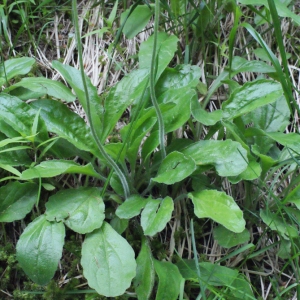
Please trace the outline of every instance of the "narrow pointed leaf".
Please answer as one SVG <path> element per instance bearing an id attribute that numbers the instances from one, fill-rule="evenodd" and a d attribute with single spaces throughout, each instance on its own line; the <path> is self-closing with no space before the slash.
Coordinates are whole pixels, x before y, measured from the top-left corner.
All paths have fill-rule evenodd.
<path id="1" fill-rule="evenodd" d="M 49 222 L 43 214 L 28 225 L 20 237 L 16 247 L 17 253 L 17 260 L 28 277 L 36 283 L 40 285 L 45 285 L 51 280 L 58 266 L 58 263 L 61 257 L 65 234 L 65 228 L 63 223 Z"/>
<path id="2" fill-rule="evenodd" d="M 173 198 L 167 197 L 162 200 L 148 200 L 148 201 L 141 215 L 141 225 L 144 231 L 145 235 L 152 236 L 161 231 L 165 228 L 166 224 L 170 221 L 174 207 Z"/>
<path id="3" fill-rule="evenodd" d="M 83 234 L 90 232 L 101 227 L 102 224 L 105 217 L 104 210 L 105 208 L 103 200 L 100 196 L 100 191 L 96 188 L 86 187 L 88 188 L 83 187 L 76 189 L 62 190 L 50 197 L 48 202 L 46 204 L 46 217 L 48 221 L 62 221 L 70 228 L 74 231 Z"/>
<path id="4" fill-rule="evenodd" d="M 75 68 L 61 63 L 57 61 L 53 61 L 52 64 L 53 68 L 60 72 L 61 74 L 70 85 L 75 92 L 81 104 L 87 113 L 87 97 L 84 88 L 84 86 L 80 71 Z M 98 95 L 97 89 L 91 82 L 90 78 L 85 74 L 85 80 L 87 87 L 90 102 L 91 114 L 92 121 L 97 131 L 99 138 L 102 136 L 102 120 L 103 108 L 100 97 Z"/>
<path id="5" fill-rule="evenodd" d="M 51 96 L 56 98 L 67 102 L 71 102 L 75 101 L 76 97 L 72 93 L 69 88 L 68 88 L 63 84 L 60 82 L 42 77 L 27 77 L 29 78 L 24 78 L 19 82 L 11 86 L 7 89 L 6 88 L 6 92 L 14 90 L 15 88 L 22 87 L 27 89 L 35 93 L 37 93 L 41 96 L 46 95 Z"/>
<path id="6" fill-rule="evenodd" d="M 81 263 L 83 267 L 83 273 L 90 287 L 95 289 L 99 294 L 108 297 L 115 297 L 123 294 L 130 285 L 132 280 L 136 274 L 136 268 L 135 255 L 133 250 L 126 240 L 113 229 L 108 223 L 104 222 L 101 228 L 89 233 L 86 237 L 82 247 L 82 256 Z"/>
<path id="7" fill-rule="evenodd" d="M 216 190 L 204 190 L 199 192 L 193 192 L 188 194 L 194 205 L 194 211 L 196 216 L 200 218 L 210 218 L 216 222 L 218 222 L 229 230 L 238 233 L 242 232 L 245 228 L 245 221 L 243 217 L 243 213 L 235 202 L 233 198 L 227 195 L 223 192 L 220 192 Z"/>
<path id="8" fill-rule="evenodd" d="M 0 188 L 0 222 L 11 222 L 23 219 L 31 210 L 34 204 L 36 203 L 38 195 L 38 186 L 33 183 L 27 183 L 11 182 L 6 185 Z"/>

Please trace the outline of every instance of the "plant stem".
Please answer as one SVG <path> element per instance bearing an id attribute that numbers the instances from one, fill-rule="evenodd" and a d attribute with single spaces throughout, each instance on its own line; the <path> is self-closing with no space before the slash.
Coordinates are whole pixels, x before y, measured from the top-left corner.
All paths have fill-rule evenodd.
<path id="1" fill-rule="evenodd" d="M 150 91 L 152 103 L 155 109 L 158 121 L 159 131 L 159 138 L 161 151 L 162 161 L 166 156 L 166 152 L 164 142 L 164 137 L 165 133 L 162 114 L 161 113 L 156 97 L 155 90 L 155 83 L 156 75 L 157 67 L 156 69 L 157 57 L 157 52 L 156 54 L 157 46 L 158 29 L 159 23 L 160 4 L 159 1 L 161 0 L 156 0 L 155 3 L 155 10 L 154 31 L 154 36 L 153 49 L 151 65 L 150 72 Z"/>
<path id="2" fill-rule="evenodd" d="M 83 63 L 81 41 L 78 22 L 77 5 L 77 0 L 72 0 L 72 7 L 73 19 L 75 30 L 75 36 L 77 44 L 79 62 L 82 80 L 83 82 L 84 90 L 86 97 L 87 117 L 89 121 L 92 134 L 94 138 L 100 152 L 107 162 L 116 173 L 118 176 L 122 184 L 124 190 L 124 194 L 127 199 L 130 194 L 129 186 L 126 178 L 119 167 L 110 156 L 106 153 L 102 144 L 96 132 L 91 115 L 91 111 L 90 100 L 86 82 Z"/>

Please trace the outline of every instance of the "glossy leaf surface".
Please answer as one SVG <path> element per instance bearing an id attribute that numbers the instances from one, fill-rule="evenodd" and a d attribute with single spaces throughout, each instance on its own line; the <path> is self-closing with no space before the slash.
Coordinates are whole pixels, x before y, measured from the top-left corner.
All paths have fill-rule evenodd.
<path id="1" fill-rule="evenodd" d="M 8 91 L 12 90 L 16 87 L 23 87 L 41 95 L 48 95 L 67 102 L 71 102 L 75 101 L 76 97 L 72 93 L 65 85 L 60 82 L 42 77 L 26 77 L 28 78 L 24 78 L 19 82 L 15 84 L 8 89 L 7 88 Z"/>
<path id="2" fill-rule="evenodd" d="M 191 157 L 187 157 L 183 154 L 179 152 L 174 151 L 165 158 L 160 166 L 156 177 L 151 180 L 161 183 L 169 184 L 173 184 L 182 180 L 186 178 L 194 172 L 196 168 L 195 161 Z"/>
<path id="3" fill-rule="evenodd" d="M 32 125 L 34 120 L 36 116 L 36 111 L 34 110 L 27 104 L 15 97 L 1 92 L 0 99 L 0 116 L 2 120 L 10 126 L 22 136 L 24 137 L 32 135 Z M 41 120 L 39 120 L 38 135 L 34 139 L 41 140 L 47 140 L 48 136 L 44 122 Z"/>
<path id="4" fill-rule="evenodd" d="M 144 235 L 152 236 L 161 231 L 165 228 L 166 224 L 170 221 L 174 207 L 173 200 L 169 197 L 167 197 L 162 200 L 155 200 L 153 199 L 148 201 L 141 215 L 141 225 L 144 231 Z"/>
<path id="5" fill-rule="evenodd" d="M 62 190 L 49 198 L 49 200 L 46 204 L 46 217 L 48 221 L 62 221 L 70 228 L 74 231 L 83 234 L 91 232 L 95 229 L 100 228 L 103 222 L 105 216 L 104 211 L 105 208 L 103 200 L 100 196 L 100 192 L 99 189 L 90 187 L 80 187 L 82 188 L 74 189 Z"/>
<path id="6" fill-rule="evenodd" d="M 227 101 L 223 102 L 222 106 L 223 112 L 223 118 L 232 119 L 240 116 L 250 112 L 261 106 L 274 102 L 283 95 L 282 87 L 280 83 L 274 81 L 262 79 L 252 82 L 245 83 L 243 86 L 233 92 L 230 97 Z"/>
<path id="7" fill-rule="evenodd" d="M 87 96 L 84 89 L 84 86 L 80 71 L 75 68 L 61 63 L 57 61 L 53 61 L 52 66 L 62 75 L 72 88 L 75 92 L 81 104 L 87 113 Z M 97 89 L 91 82 L 90 78 L 85 74 L 85 80 L 87 88 L 89 98 L 90 102 L 91 118 L 95 128 L 97 128 L 97 133 L 100 139 L 102 135 L 102 125 L 101 119 L 102 121 L 103 108 L 100 97 L 98 95 Z"/>
<path id="8" fill-rule="evenodd" d="M 157 45 L 156 50 L 157 48 L 156 56 L 157 54 L 157 63 L 156 78 L 158 79 L 162 73 L 166 68 L 172 59 L 176 50 L 177 50 L 177 46 L 178 38 L 173 35 L 169 36 L 166 32 L 159 32 L 158 34 Z M 148 38 L 148 40 L 142 43 L 140 47 L 139 56 L 139 65 L 142 70 L 144 68 L 149 70 L 151 65 L 152 57 L 154 36 L 153 35 Z"/>
<path id="9" fill-rule="evenodd" d="M 17 182 L 11 182 L 4 186 L 0 187 L 0 222 L 11 222 L 23 219 L 31 210 L 34 204 L 36 203 L 38 195 L 38 186 L 33 183 L 21 183 Z"/>
<path id="10" fill-rule="evenodd" d="M 88 151 L 99 157 L 102 157 L 98 150 L 92 137 L 90 130 L 83 119 L 73 112 L 68 109 L 65 105 L 61 103 L 56 101 L 43 99 L 43 100 L 34 101 L 31 105 L 34 109 L 38 110 L 41 109 L 40 114 L 44 121 L 46 125 L 49 132 L 52 132 L 65 139 L 78 148 L 82 150 Z"/>
<path id="11" fill-rule="evenodd" d="M 27 226 L 21 236 L 17 244 L 17 260 L 28 277 L 36 283 L 40 285 L 45 285 L 51 280 L 58 266 L 58 263 L 61 257 L 65 234 L 65 228 L 63 223 L 49 222 L 44 215 L 41 215 Z"/>
<path id="12" fill-rule="evenodd" d="M 196 216 L 200 218 L 210 218 L 216 222 L 218 222 L 229 230 L 238 233 L 242 232 L 245 228 L 245 221 L 243 217 L 243 213 L 235 202 L 233 198 L 227 195 L 223 192 L 220 192 L 216 190 L 204 190 L 199 192 L 193 192 L 188 194 L 194 205 L 194 211 Z"/>
<path id="13" fill-rule="evenodd" d="M 69 174 L 76 173 L 83 174 L 95 177 L 100 178 L 98 174 L 94 169 L 90 163 L 84 166 L 82 166 L 72 161 L 66 160 L 50 160 L 42 162 L 38 165 L 32 168 L 26 170 L 21 174 L 21 179 L 26 180 L 37 178 L 45 178 L 54 177 L 58 175 L 65 174 Z"/>
<path id="14" fill-rule="evenodd" d="M 211 140 L 206 141 L 200 141 L 193 144 L 189 146 L 182 150 L 182 152 L 184 155 L 192 157 L 195 161 L 197 165 L 213 165 L 220 176 L 235 176 L 243 172 L 247 168 L 248 162 L 247 155 L 247 151 L 242 147 L 240 143 L 230 140 L 223 141 Z"/>
<path id="15" fill-rule="evenodd" d="M 87 234 L 82 247 L 82 256 L 81 263 L 83 267 L 83 273 L 90 287 L 95 289 L 99 294 L 108 297 L 115 297 L 123 294 L 130 285 L 132 280 L 135 276 L 136 272 L 136 268 L 135 255 L 133 250 L 126 240 L 113 229 L 108 223 L 104 222 L 101 228 L 96 230 L 91 233 Z"/>
<path id="16" fill-rule="evenodd" d="M 9 80 L 16 76 L 20 75 L 24 75 L 28 73 L 31 69 L 35 61 L 33 58 L 25 57 L 21 57 L 23 58 L 17 58 L 9 59 L 4 62 L 4 68 L 2 64 L 0 66 L 0 85 L 2 85 L 6 83 L 6 78 L 9 82 Z"/>

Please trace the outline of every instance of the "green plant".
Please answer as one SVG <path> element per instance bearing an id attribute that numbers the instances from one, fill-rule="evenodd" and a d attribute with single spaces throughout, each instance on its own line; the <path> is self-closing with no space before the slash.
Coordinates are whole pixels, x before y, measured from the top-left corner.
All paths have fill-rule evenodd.
<path id="1" fill-rule="evenodd" d="M 297 109 L 289 91 L 290 83 L 286 71 L 282 72 L 278 60 L 257 31 L 247 23 L 239 24 L 240 11 L 238 6 L 234 5 L 236 21 L 229 42 L 229 65 L 206 91 L 199 81 L 202 69 L 186 63 L 190 61 L 186 55 L 184 64 L 175 64 L 173 58 L 178 49 L 178 37 L 159 31 L 159 1 L 155 1 L 155 18 L 154 33 L 139 49 L 139 68 L 129 73 L 117 84 L 101 96 L 84 73 L 78 24 L 75 23 L 80 70 L 56 61 L 51 64 L 64 78 L 73 90 L 86 113 L 89 125 L 63 103 L 76 100 L 71 90 L 61 83 L 40 77 L 25 77 L 15 84 L 12 80 L 17 76 L 28 74 L 35 61 L 30 58 L 11 59 L 2 63 L 0 70 L 0 84 L 6 87 L 0 94 L 0 166 L 2 171 L 0 193 L 0 222 L 11 222 L 24 219 L 31 212 L 32 219 L 19 238 L 16 249 L 19 263 L 29 278 L 40 285 L 45 285 L 53 278 L 62 255 L 66 227 L 78 234 L 86 234 L 81 251 L 81 265 L 89 286 L 105 297 L 115 297 L 125 294 L 136 296 L 140 299 L 149 299 L 155 289 L 156 299 L 183 299 L 185 290 L 189 289 L 193 296 L 205 299 L 256 299 L 248 282 L 238 270 L 219 264 L 226 259 L 244 252 L 243 264 L 257 255 L 255 245 L 249 242 L 250 236 L 246 223 L 261 221 L 280 237 L 281 257 L 292 255 L 291 266 L 297 271 L 299 200 L 297 169 L 300 140 L 297 133 L 284 133 L 292 112 Z M 168 226 L 178 206 L 190 211 L 192 240 L 194 260 L 178 257 L 176 262 L 163 260 L 166 251 L 160 243 L 153 254 L 155 237 Z M 217 263 L 199 260 L 193 222 L 208 219 L 220 225 L 213 228 L 214 239 L 224 248 L 242 246 Z M 234 39 L 239 26 L 244 27 L 258 42 L 273 65 L 259 60 L 248 60 L 233 54 Z M 206 107 L 213 93 L 224 83 L 229 87 L 227 99 L 214 112 L 207 112 Z M 234 187 L 241 182 L 245 187 L 244 199 L 239 202 L 222 187 L 226 183 Z M 277 177 L 294 174 L 291 188 L 278 195 Z M 116 134 L 116 140 L 110 143 L 109 138 L 126 109 L 131 111 L 126 125 Z M 152 15 L 152 7 L 145 4 L 136 7 L 142 12 L 138 30 L 143 28 Z M 243 72 L 257 73 L 257 78 L 240 86 L 233 78 Z M 175 15 L 187 11 L 189 1 L 178 7 L 179 2 L 173 0 L 169 10 Z M 124 25 L 125 33 L 131 38 L 139 31 Z M 137 16 L 132 9 L 127 12 L 127 25 Z M 206 92 L 203 103 L 198 102 L 199 90 Z M 264 207 L 258 212 L 258 201 L 262 196 Z M 53 293 L 57 287 L 53 281 L 54 287 L 49 286 L 48 293 Z M 189 20 L 186 14 L 184 23 L 187 32 Z M 275 290 L 278 298 L 285 293 Z M 75 21 L 77 17 L 74 2 L 73 11 Z M 184 138 L 182 131 L 186 132 L 190 138 Z M 270 4 L 271 15 L 276 13 Z M 270 186 L 265 183 L 274 180 Z M 251 213 L 256 221 L 251 221 Z"/>

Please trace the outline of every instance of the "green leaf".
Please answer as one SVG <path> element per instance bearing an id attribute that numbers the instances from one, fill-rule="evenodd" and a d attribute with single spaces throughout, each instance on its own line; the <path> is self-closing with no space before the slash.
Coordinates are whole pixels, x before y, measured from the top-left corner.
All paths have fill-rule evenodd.
<path id="1" fill-rule="evenodd" d="M 232 197 L 227 195 L 223 192 L 220 192 L 216 190 L 204 190 L 202 191 L 189 193 L 188 196 L 192 201 L 194 205 L 194 211 L 195 215 L 199 218 L 210 218 L 216 222 L 218 222 L 229 230 L 238 233 L 242 232 L 245 228 L 245 221 L 243 217 L 243 213 L 238 206 Z"/>
<path id="2" fill-rule="evenodd" d="M 182 180 L 186 178 L 194 172 L 196 168 L 195 161 L 191 157 L 187 157 L 180 152 L 174 151 L 167 156 L 162 162 L 160 166 L 156 177 L 152 178 L 153 181 L 161 183 L 169 184 L 173 184 Z"/>
<path id="3" fill-rule="evenodd" d="M 213 232 L 214 238 L 218 243 L 221 246 L 225 248 L 229 248 L 234 247 L 237 245 L 242 244 L 248 242 L 250 238 L 250 234 L 248 230 L 246 229 L 240 233 L 235 233 L 229 230 L 222 226 L 217 226 L 219 227 L 214 228 Z"/>
<path id="4" fill-rule="evenodd" d="M 83 234 L 91 232 L 95 229 L 100 228 L 105 217 L 104 210 L 105 208 L 103 200 L 100 196 L 100 192 L 98 188 L 86 187 L 80 187 L 82 188 L 74 189 L 62 190 L 50 197 L 48 202 L 46 204 L 46 217 L 48 221 L 62 221 L 70 228 L 74 231 Z"/>
<path id="5" fill-rule="evenodd" d="M 154 261 L 154 267 L 159 279 L 158 288 L 155 300 L 176 300 L 178 297 L 180 290 L 181 280 L 182 282 L 183 278 L 180 273 L 176 265 L 173 264 L 169 262 L 162 262 L 155 260 Z"/>
<path id="6" fill-rule="evenodd" d="M 4 63 L 4 69 L 2 63 L 0 66 L 0 81 L 1 85 L 5 84 L 7 78 L 8 81 L 16 76 L 20 75 L 24 75 L 28 73 L 31 69 L 34 63 L 35 63 L 35 59 L 31 58 L 24 57 L 22 58 L 15 58 L 7 60 Z M 3 83 L 1 83 L 2 78 L 3 79 Z"/>
<path id="7" fill-rule="evenodd" d="M 217 110 L 210 112 L 208 112 L 202 108 L 197 98 L 193 98 L 191 102 L 191 112 L 194 119 L 199 122 L 207 126 L 210 126 L 215 124 L 222 119 L 223 110 Z"/>
<path id="8" fill-rule="evenodd" d="M 272 132 L 283 131 L 289 123 L 290 113 L 289 108 L 284 97 L 279 97 L 276 102 L 260 107 L 253 111 L 248 114 L 244 115 L 242 118 L 245 125 L 251 124 L 251 127 L 259 128 L 266 132 Z M 275 142 L 273 140 L 265 136 L 255 136 L 254 141 L 259 148 L 262 154 L 266 154 Z"/>
<path id="9" fill-rule="evenodd" d="M 183 65 L 178 65 L 174 68 L 166 68 L 159 79 L 155 87 L 156 92 L 159 96 L 170 90 L 176 90 L 184 88 L 190 88 L 192 89 L 197 87 L 199 83 L 199 79 L 202 73 L 201 69 L 197 66 L 193 66 L 185 64 Z"/>
<path id="10" fill-rule="evenodd" d="M 261 210 L 260 212 L 260 216 L 265 224 L 270 227 L 270 229 L 278 232 L 285 240 L 289 240 L 292 238 L 298 238 L 298 231 L 296 227 L 292 225 L 287 223 L 282 217 L 271 212 L 267 210 Z"/>
<path id="11" fill-rule="evenodd" d="M 261 174 L 262 170 L 260 163 L 256 162 L 253 158 L 251 159 L 250 159 L 249 163 L 246 169 L 240 174 L 234 177 L 228 177 L 228 180 L 232 183 L 237 183 L 241 181 L 242 180 L 246 180 L 251 181 L 258 178 Z"/>
<path id="12" fill-rule="evenodd" d="M 248 281 L 241 276 L 243 275 L 239 275 L 231 284 L 229 287 L 230 287 L 228 297 L 227 299 L 233 299 L 238 300 L 236 299 L 247 300 L 255 300 L 258 298 L 254 297 L 253 292 Z"/>
<path id="13" fill-rule="evenodd" d="M 131 284 L 131 280 L 136 276 L 136 268 L 135 255 L 133 250 L 126 240 L 115 231 L 108 223 L 104 222 L 101 228 L 96 230 L 91 233 L 87 234 L 82 247 L 82 256 L 81 263 L 83 267 L 83 273 L 90 287 L 95 289 L 99 294 L 108 297 L 115 297 L 123 294 Z"/>
<path id="14" fill-rule="evenodd" d="M 72 161 L 64 160 L 51 160 L 47 161 L 43 161 L 38 165 L 32 168 L 26 170 L 21 174 L 21 179 L 26 180 L 37 178 L 45 178 L 54 177 L 63 174 L 68 174 L 77 173 L 92 176 L 97 178 L 101 178 L 90 163 L 84 166 L 82 166 Z"/>
<path id="15" fill-rule="evenodd" d="M 28 225 L 21 235 L 16 247 L 17 260 L 28 277 L 36 283 L 40 285 L 45 285 L 52 279 L 58 266 L 58 263 L 62 255 L 62 250 L 64 242 L 65 230 L 63 223 L 49 222 L 44 215 L 41 215 Z"/>
<path id="16" fill-rule="evenodd" d="M 23 219 L 31 210 L 33 206 L 37 200 L 38 194 L 38 186 L 33 183 L 27 183 L 11 182 L 6 185 L 0 188 L 0 222 L 11 222 Z"/>
<path id="17" fill-rule="evenodd" d="M 136 100 L 143 101 L 140 99 L 146 86 L 147 82 L 148 84 L 149 71 L 148 69 L 141 69 L 133 71 L 129 74 L 122 78 L 122 80 L 111 89 L 104 103 L 104 112 L 102 117 L 103 127 L 101 141 L 104 142 L 107 137 L 113 129 L 118 121 L 120 119 L 126 108 Z"/>
<path id="18" fill-rule="evenodd" d="M 136 276 L 134 280 L 135 291 L 137 295 L 139 300 L 146 300 L 150 299 L 151 293 L 153 288 L 155 276 L 154 266 L 152 254 L 147 240 L 144 236 L 142 239 L 142 246 L 136 261 L 137 263 Z"/>
<path id="19" fill-rule="evenodd" d="M 148 201 L 141 215 L 141 225 L 144 231 L 144 235 L 153 236 L 164 229 L 166 225 L 170 220 L 174 209 L 174 204 L 172 198 L 167 197 L 162 200 L 155 200 L 153 199 Z"/>
<path id="20" fill-rule="evenodd" d="M 238 89 L 237 89 L 231 94 L 229 99 L 222 104 L 223 114 L 223 118 L 232 119 L 250 112 L 261 106 L 274 102 L 283 95 L 283 91 L 280 83 L 274 81 L 262 79 L 263 80 L 257 80 L 253 82 L 248 82 L 246 83 Z"/>
<path id="21" fill-rule="evenodd" d="M 286 5 L 279 0 L 274 0 L 278 14 L 281 17 L 285 17 L 290 18 L 296 23 L 299 25 L 300 25 L 300 17 L 296 14 L 291 11 Z M 266 0 L 239 0 L 240 3 L 246 5 L 256 5 L 260 6 L 263 5 L 269 8 L 268 5 L 268 1 Z"/>
<path id="22" fill-rule="evenodd" d="M 300 153 L 300 135 L 297 133 L 287 133 L 276 132 L 272 133 L 265 133 L 266 135 L 274 140 L 278 143 L 286 147 L 291 149 L 297 153 Z"/>
<path id="23" fill-rule="evenodd" d="M 144 29 L 153 14 L 153 10 L 147 5 L 138 5 L 131 14 L 128 18 L 123 29 L 123 32 L 128 39 L 131 39 Z M 131 9 L 131 7 L 125 11 L 121 14 L 121 24 L 124 24 L 123 23 Z"/>
<path id="24" fill-rule="evenodd" d="M 32 135 L 31 128 L 32 130 L 32 125 L 36 116 L 36 111 L 27 104 L 17 98 L 1 92 L 0 97 L 0 115 L 1 119 L 9 125 L 23 137 L 29 137 Z M 45 126 L 43 121 L 40 117 L 38 130 L 39 134 L 35 139 L 43 141 L 48 139 L 48 134 Z"/>
<path id="25" fill-rule="evenodd" d="M 158 79 L 162 73 L 166 68 L 172 59 L 176 50 L 177 50 L 177 46 L 178 38 L 173 35 L 169 36 L 166 32 L 159 32 L 157 38 L 157 62 L 156 79 Z M 154 36 L 152 35 L 148 40 L 142 43 L 140 47 L 139 54 L 139 64 L 140 70 L 144 68 L 150 70 L 152 58 Z"/>
<path id="26" fill-rule="evenodd" d="M 172 11 L 176 19 L 183 16 L 185 13 L 185 11 L 186 1 L 176 0 L 171 0 L 170 3 Z"/>
<path id="27" fill-rule="evenodd" d="M 119 234 L 121 234 L 127 229 L 129 224 L 129 220 L 127 219 L 120 219 L 119 217 L 115 216 L 110 222 L 110 224 L 115 231 Z"/>
<path id="28" fill-rule="evenodd" d="M 76 94 L 80 103 L 87 113 L 87 104 L 86 95 L 80 70 L 75 69 L 75 68 L 61 63 L 57 61 L 53 61 L 52 66 L 62 75 L 72 88 Z M 89 96 L 90 102 L 91 117 L 95 128 L 97 129 L 98 138 L 102 139 L 102 126 L 103 126 L 102 122 L 103 108 L 101 100 L 98 94 L 97 88 L 92 84 L 90 78 L 85 74 L 85 80 Z M 69 125 L 72 123 L 65 123 Z"/>
<path id="29" fill-rule="evenodd" d="M 96 156 L 101 158 L 102 157 L 96 145 L 92 136 L 89 128 L 86 124 L 84 120 L 75 113 L 69 110 L 67 106 L 57 101 L 42 99 L 44 100 L 38 100 L 31 103 L 32 108 L 38 110 L 41 108 L 40 114 L 44 121 L 46 125 L 49 132 L 52 132 L 65 139 L 78 148 L 85 151 L 89 151 Z"/>
<path id="30" fill-rule="evenodd" d="M 222 266 L 208 262 L 199 263 L 201 278 L 202 282 L 207 285 L 216 286 L 228 286 L 230 287 L 233 282 L 238 276 L 238 271 Z M 183 259 L 176 264 L 179 270 L 182 275 L 186 280 L 190 280 L 196 282 L 198 281 L 197 271 L 195 261 L 191 259 Z"/>
<path id="31" fill-rule="evenodd" d="M 70 102 L 71 102 L 75 101 L 76 97 L 72 93 L 69 88 L 68 88 L 63 84 L 60 82 L 42 77 L 27 77 L 29 78 L 24 78 L 19 82 L 11 86 L 7 89 L 4 91 L 8 92 L 14 90 L 15 88 L 22 87 L 27 89 L 39 95 L 39 97 L 46 95 L 54 97 L 63 101 Z"/>
<path id="32" fill-rule="evenodd" d="M 124 203 L 123 203 L 118 207 L 116 211 L 116 215 L 120 218 L 125 219 L 130 219 L 140 214 L 141 209 L 143 209 L 146 205 L 148 201 L 148 200 L 138 195 L 131 195 L 130 197 L 126 199 Z"/>
<path id="33" fill-rule="evenodd" d="M 275 72 L 275 67 L 271 66 L 264 62 L 256 60 L 246 60 L 246 59 L 239 56 L 235 56 L 233 59 L 232 66 L 232 72 L 235 74 L 243 72 L 247 72 L 264 73 L 271 73 Z"/>
<path id="34" fill-rule="evenodd" d="M 230 140 L 223 141 L 213 140 L 206 141 L 201 141 L 194 143 L 181 151 L 186 156 L 190 156 L 195 160 L 196 164 L 201 166 L 206 165 L 213 165 L 220 176 L 235 176 L 243 172 L 247 168 L 248 162 L 247 155 L 247 151 L 242 147 L 240 143 Z"/>

